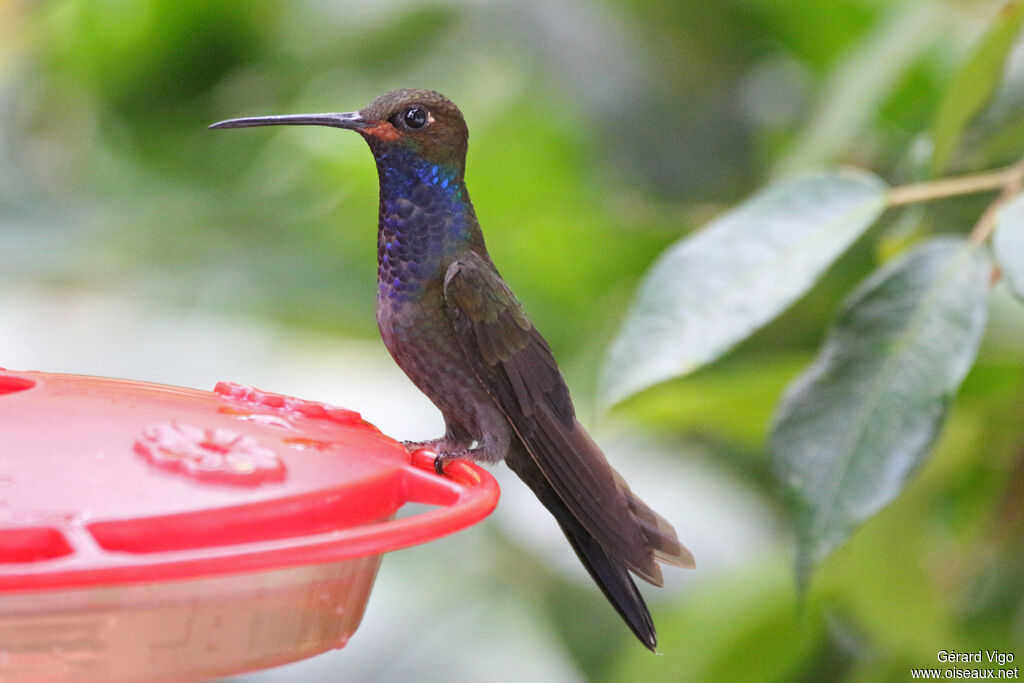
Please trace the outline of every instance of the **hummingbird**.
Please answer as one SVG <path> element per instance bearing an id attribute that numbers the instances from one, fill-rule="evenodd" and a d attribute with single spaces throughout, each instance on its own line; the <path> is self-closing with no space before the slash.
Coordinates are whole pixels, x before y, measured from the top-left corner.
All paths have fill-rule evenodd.
<path id="1" fill-rule="evenodd" d="M 446 431 L 441 438 L 405 444 L 409 449 L 428 448 L 437 454 L 434 467 L 442 474 L 445 461 L 459 457 L 492 465 L 503 459 L 554 517 L 584 567 L 637 638 L 649 649 L 656 652 L 657 637 L 651 615 L 629 572 L 656 586 L 664 585 L 660 563 L 693 569 L 693 555 L 678 539 L 673 527 L 635 495 L 576 418 L 569 392 L 551 350 L 491 260 L 464 180 L 469 128 L 456 104 L 431 90 L 402 89 L 384 93 L 357 112 L 266 116 L 230 119 L 209 126 L 218 129 L 279 125 L 314 125 L 353 130 L 366 139 L 375 160 L 379 178 L 377 323 L 384 343 L 396 363 L 442 413 Z"/>

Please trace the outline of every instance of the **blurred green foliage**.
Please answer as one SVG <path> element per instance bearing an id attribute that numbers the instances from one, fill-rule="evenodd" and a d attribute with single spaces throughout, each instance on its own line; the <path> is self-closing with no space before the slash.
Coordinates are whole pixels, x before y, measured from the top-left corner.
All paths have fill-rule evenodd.
<path id="1" fill-rule="evenodd" d="M 210 122 L 233 116 L 356 109 L 392 86 L 438 88 L 462 106 L 471 130 L 468 182 L 493 257 L 556 351 L 585 415 L 604 351 L 644 271 L 665 247 L 780 173 L 840 162 L 867 167 L 894 185 L 929 177 L 929 131 L 958 74 L 1000 3 L 984 0 L 691 1 L 413 2 L 340 3 L 177 0 L 0 0 L 0 284 L 120 290 L 172 305 L 245 312 L 340 335 L 374 337 L 376 177 L 368 152 L 357 138 L 313 128 L 224 134 L 204 130 Z M 933 457 L 905 492 L 824 563 L 801 609 L 786 568 L 786 546 L 737 572 L 699 562 L 692 587 L 670 601 L 652 596 L 665 657 L 653 657 L 638 648 L 593 590 L 583 595 L 542 564 L 505 569 L 510 584 L 528 574 L 582 676 L 597 680 L 907 680 L 911 666 L 934 666 L 939 649 L 1002 648 L 1024 658 L 1024 360 L 1019 307 L 993 307 L 988 335 Z M 784 386 L 809 362 L 845 292 L 891 255 L 885 244 L 910 244 L 928 234 L 967 231 L 986 204 L 982 198 L 892 211 L 796 305 L 714 365 L 630 399 L 616 416 L 670 443 L 707 449 L 717 467 L 775 507 L 764 442 L 769 420 Z M 1018 44 L 990 105 L 964 120 L 942 163 L 950 173 L 986 170 L 1024 156 L 1024 65 Z"/>

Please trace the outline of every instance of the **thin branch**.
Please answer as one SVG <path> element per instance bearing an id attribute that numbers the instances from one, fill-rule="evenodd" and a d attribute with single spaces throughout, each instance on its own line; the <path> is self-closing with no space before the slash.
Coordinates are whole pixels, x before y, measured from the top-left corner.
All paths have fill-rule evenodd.
<path id="1" fill-rule="evenodd" d="M 990 204 L 972 229 L 969 238 L 973 244 L 979 244 L 985 241 L 997 225 L 998 216 L 1003 206 L 1020 193 L 1024 180 L 1024 176 L 1018 174 L 1008 180 L 998 198 Z"/>
<path id="2" fill-rule="evenodd" d="M 1012 185 L 1019 187 L 1024 176 L 1024 162 L 1019 162 L 1006 168 L 988 173 L 904 185 L 893 188 L 889 193 L 887 199 L 888 206 L 892 207 L 968 194 L 1004 189 Z"/>

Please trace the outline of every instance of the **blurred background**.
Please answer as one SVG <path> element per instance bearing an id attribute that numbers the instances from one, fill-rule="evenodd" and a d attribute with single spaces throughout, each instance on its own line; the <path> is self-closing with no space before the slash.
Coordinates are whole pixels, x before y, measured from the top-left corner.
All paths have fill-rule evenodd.
<path id="1" fill-rule="evenodd" d="M 907 491 L 821 567 L 803 603 L 792 586 L 790 529 L 769 474 L 764 436 L 784 386 L 809 363 L 843 295 L 882 261 L 925 234 L 968 230 L 985 206 L 985 196 L 890 212 L 802 301 L 725 358 L 691 376 L 662 385 L 599 417 L 591 407 L 601 360 L 643 273 L 661 250 L 776 176 L 838 162 L 868 167 L 895 184 L 926 178 L 928 127 L 950 80 L 1001 3 L 984 1 L 625 0 L 414 0 L 261 2 L 257 0 L 0 0 L 0 366 L 158 381 L 210 390 L 221 379 L 351 407 L 397 439 L 439 436 L 441 418 L 392 364 L 374 328 L 376 171 L 359 136 L 319 127 L 208 132 L 206 124 L 233 116 L 355 110 L 395 86 L 438 89 L 461 106 L 471 131 L 467 178 L 492 256 L 557 354 L 584 421 L 637 492 L 672 521 L 698 560 L 697 571 L 668 570 L 665 590 L 645 590 L 659 628 L 661 657 L 639 646 L 580 567 L 549 516 L 501 465 L 503 500 L 492 518 L 456 536 L 386 556 L 363 624 L 346 649 L 233 681 L 351 680 L 504 681 L 907 680 L 910 667 L 938 666 L 938 650 L 1002 649 L 1024 659 L 1024 315 L 999 284 L 994 291 L 989 332 L 934 454 Z M 1014 49 L 1003 85 L 948 165 L 949 173 L 982 170 L 1017 161 L 1024 153 L 1024 50 Z"/>

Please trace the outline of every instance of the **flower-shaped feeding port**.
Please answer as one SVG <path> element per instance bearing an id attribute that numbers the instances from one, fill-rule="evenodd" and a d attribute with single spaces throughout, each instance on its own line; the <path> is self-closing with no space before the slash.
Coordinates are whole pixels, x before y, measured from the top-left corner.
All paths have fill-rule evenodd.
<path id="1" fill-rule="evenodd" d="M 284 463 L 273 450 L 261 445 L 254 438 L 223 427 L 208 429 L 185 423 L 172 422 L 147 426 L 135 442 L 135 451 L 157 466 L 180 472 L 186 475 L 213 481 L 244 484 L 255 484 L 282 478 L 285 473 Z"/>

